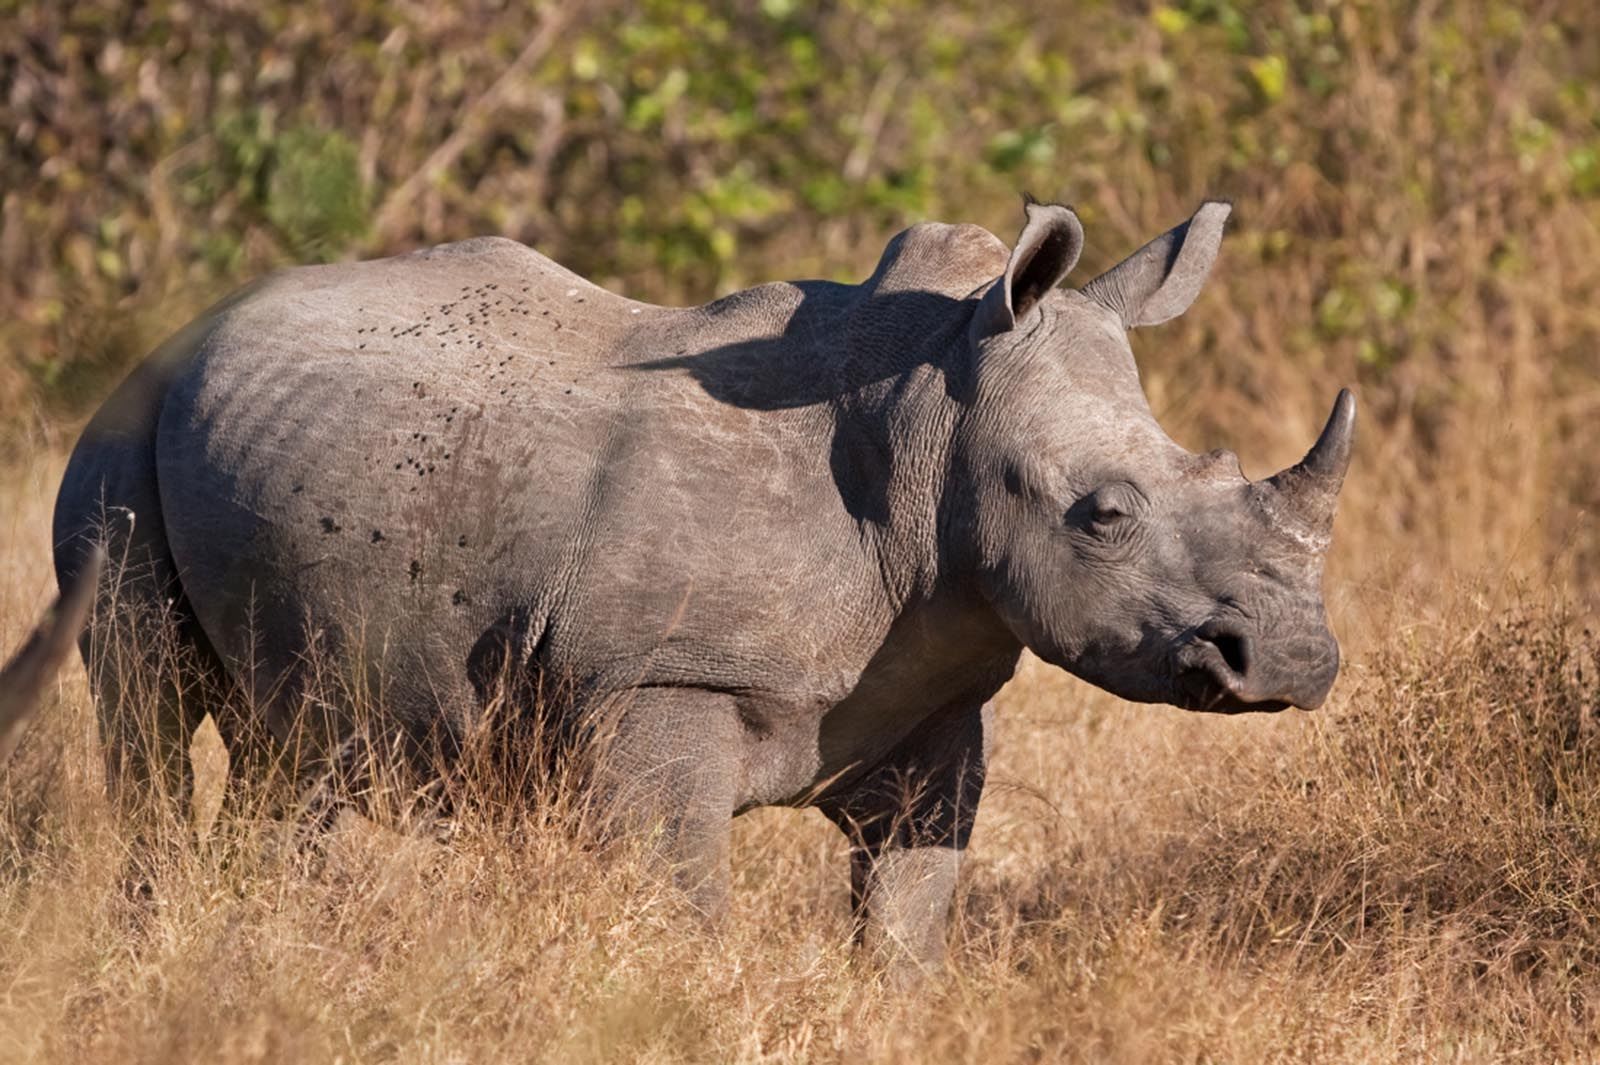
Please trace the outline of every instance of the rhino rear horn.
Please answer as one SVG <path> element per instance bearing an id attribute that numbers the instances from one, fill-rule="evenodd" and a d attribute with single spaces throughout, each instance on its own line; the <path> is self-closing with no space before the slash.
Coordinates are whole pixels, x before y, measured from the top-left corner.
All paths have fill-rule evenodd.
<path id="1" fill-rule="evenodd" d="M 63 590 L 48 615 L 13 658 L 0 671 L 0 767 L 5 764 L 20 741 L 28 721 L 39 705 L 46 685 L 76 642 L 94 600 L 104 556 L 103 550 L 96 546 L 68 588 Z"/>
<path id="2" fill-rule="evenodd" d="M 1330 536 L 1338 497 L 1350 461 L 1354 439 L 1356 404 L 1353 394 L 1347 389 L 1341 389 L 1327 422 L 1316 442 L 1300 462 L 1276 474 L 1265 482 L 1278 501 L 1278 511 L 1292 515 L 1314 538 L 1324 541 Z"/>
<path id="3" fill-rule="evenodd" d="M 1224 201 L 1205 201 L 1189 220 L 1149 243 L 1083 287 L 1082 292 L 1118 314 L 1126 329 L 1159 324 L 1182 314 L 1193 302 L 1209 275 L 1216 258 L 1231 205 Z"/>

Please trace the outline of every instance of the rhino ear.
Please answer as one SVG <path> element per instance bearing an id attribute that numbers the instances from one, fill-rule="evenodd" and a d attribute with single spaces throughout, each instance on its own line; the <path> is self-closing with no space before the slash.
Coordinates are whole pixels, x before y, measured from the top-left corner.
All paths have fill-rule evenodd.
<path id="1" fill-rule="evenodd" d="M 1083 246 L 1083 228 L 1071 207 L 1055 204 L 1040 204 L 1029 199 L 1025 203 L 1026 222 L 1004 271 L 981 300 L 974 322 L 974 331 L 980 337 L 1009 331 L 1033 309 L 1046 294 L 1061 282 L 1077 262 Z"/>
<path id="2" fill-rule="evenodd" d="M 1215 261 L 1231 205 L 1224 201 L 1207 201 L 1184 223 L 1151 242 L 1083 287 L 1082 292 L 1120 315 L 1126 328 L 1159 324 L 1181 314 L 1194 302 Z"/>

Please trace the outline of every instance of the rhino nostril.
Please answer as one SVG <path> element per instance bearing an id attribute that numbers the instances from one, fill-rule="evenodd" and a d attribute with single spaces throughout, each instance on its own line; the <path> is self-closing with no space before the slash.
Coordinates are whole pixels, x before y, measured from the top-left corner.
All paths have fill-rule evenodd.
<path id="1" fill-rule="evenodd" d="M 1217 648 L 1228 668 L 1242 678 L 1248 671 L 1248 647 L 1245 637 L 1232 632 L 1215 632 L 1204 637 Z"/>

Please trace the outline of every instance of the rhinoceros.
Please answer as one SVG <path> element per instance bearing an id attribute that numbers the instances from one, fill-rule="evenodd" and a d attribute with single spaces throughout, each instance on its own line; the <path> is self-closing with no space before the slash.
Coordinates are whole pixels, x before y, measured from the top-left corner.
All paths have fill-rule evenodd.
<path id="1" fill-rule="evenodd" d="M 982 791 L 992 724 L 986 708 L 1026 650 L 1123 698 L 1220 713 L 1318 707 L 1331 689 L 1340 660 L 1319 589 L 1336 501 L 1352 449 L 1354 399 L 1342 391 L 1319 439 L 1298 465 L 1252 483 L 1229 451 L 1193 455 L 1163 433 L 1144 397 L 1126 331 L 1167 321 L 1188 308 L 1213 267 L 1230 207 L 1216 200 L 1078 290 L 1062 286 L 1084 243 L 1073 209 L 1029 200 L 1014 249 L 976 225 L 920 223 L 894 236 L 864 283 L 771 282 L 692 308 L 660 307 L 613 295 L 510 239 L 474 239 L 377 261 L 285 269 L 224 300 L 155 351 L 91 420 L 68 465 L 55 513 L 58 574 L 70 581 L 88 544 L 105 541 L 119 573 L 118 599 L 166 613 L 179 644 L 150 728 L 139 730 L 118 670 L 93 670 L 113 787 L 126 793 L 182 771 L 183 745 L 214 692 L 242 692 L 248 720 L 222 726 L 228 744 L 299 742 L 322 664 L 339 661 L 404 751 L 471 733 L 500 676 L 511 675 L 529 714 L 559 677 L 565 716 L 613 706 L 606 758 L 586 785 L 648 824 L 689 897 L 709 914 L 727 905 L 731 817 L 763 805 L 815 805 L 848 834 L 860 935 L 923 962 L 941 957 L 949 902 Z"/>

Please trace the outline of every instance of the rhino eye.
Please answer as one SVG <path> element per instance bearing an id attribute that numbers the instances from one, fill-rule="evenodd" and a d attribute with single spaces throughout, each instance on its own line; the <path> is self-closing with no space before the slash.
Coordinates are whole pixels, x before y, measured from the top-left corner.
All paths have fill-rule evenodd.
<path id="1" fill-rule="evenodd" d="M 1082 498 L 1068 511 L 1067 521 L 1081 528 L 1088 528 L 1100 534 L 1110 534 L 1120 532 L 1142 507 L 1143 497 L 1133 485 L 1123 482 L 1116 482 L 1104 486 Z"/>

